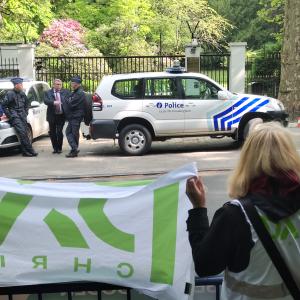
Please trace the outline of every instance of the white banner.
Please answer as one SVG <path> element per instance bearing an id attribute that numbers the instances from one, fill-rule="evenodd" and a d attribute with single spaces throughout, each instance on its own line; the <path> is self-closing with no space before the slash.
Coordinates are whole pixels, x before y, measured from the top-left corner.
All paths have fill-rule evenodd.
<path id="1" fill-rule="evenodd" d="M 185 194 L 186 179 L 197 174 L 196 164 L 189 164 L 150 183 L 144 182 L 110 183 L 62 183 L 28 182 L 0 178 L 0 286 L 11 286 L 80 281 L 89 281 L 107 283 L 134 288 L 149 296 L 159 299 L 182 300 L 187 299 L 186 284 L 193 284 L 192 258 L 185 224 L 191 206 Z"/>

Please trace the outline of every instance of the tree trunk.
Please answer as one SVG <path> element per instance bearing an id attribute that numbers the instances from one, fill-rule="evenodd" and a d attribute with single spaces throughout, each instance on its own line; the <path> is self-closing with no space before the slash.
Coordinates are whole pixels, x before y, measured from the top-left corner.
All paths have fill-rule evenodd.
<path id="1" fill-rule="evenodd" d="M 292 117 L 300 117 L 300 5 L 299 0 L 286 0 L 285 7 L 284 36 L 283 46 L 281 56 L 281 78 L 279 94 L 279 99 L 283 101 L 286 108 Z"/>

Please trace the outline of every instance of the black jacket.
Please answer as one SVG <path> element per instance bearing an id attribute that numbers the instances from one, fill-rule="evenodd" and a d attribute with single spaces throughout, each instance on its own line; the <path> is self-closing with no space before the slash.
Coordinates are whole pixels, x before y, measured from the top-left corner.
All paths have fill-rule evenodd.
<path id="1" fill-rule="evenodd" d="M 78 89 L 73 91 L 66 100 L 67 101 L 63 101 L 63 108 L 66 116 L 66 120 L 75 119 L 82 121 L 85 114 L 86 108 L 86 97 L 85 93 L 82 88 L 78 88 Z"/>
<path id="2" fill-rule="evenodd" d="M 22 118 L 26 120 L 28 114 L 29 106 L 30 106 L 29 101 L 26 95 L 23 91 L 17 91 L 14 89 L 12 90 L 7 92 L 2 102 L 2 107 L 6 115 L 9 119 L 18 118 Z"/>
<path id="3" fill-rule="evenodd" d="M 249 265 L 251 248 L 255 245 L 253 244 L 250 226 L 247 222 L 243 212 L 238 206 L 227 203 L 215 213 L 210 227 L 206 208 L 198 208 L 190 210 L 187 222 L 187 229 L 189 233 L 189 238 L 192 250 L 196 273 L 200 276 L 207 276 L 219 274 L 227 268 L 232 272 L 240 272 L 246 269 Z M 288 217 L 297 212 L 300 208 L 300 184 L 288 196 L 282 197 L 275 193 L 268 197 L 256 194 L 250 194 L 246 197 L 250 198 L 254 205 L 258 207 L 267 215 L 269 219 L 276 223 L 284 218 Z M 281 184 L 278 182 L 275 187 Z"/>
<path id="4" fill-rule="evenodd" d="M 54 120 L 55 112 L 54 102 L 55 100 L 54 89 L 50 89 L 44 93 L 44 103 L 48 106 L 47 111 L 47 120 L 48 122 L 52 122 Z M 62 106 L 63 108 L 63 104 L 70 95 L 70 93 L 68 90 L 64 89 L 63 88 L 60 92 L 61 99 L 62 103 Z"/>

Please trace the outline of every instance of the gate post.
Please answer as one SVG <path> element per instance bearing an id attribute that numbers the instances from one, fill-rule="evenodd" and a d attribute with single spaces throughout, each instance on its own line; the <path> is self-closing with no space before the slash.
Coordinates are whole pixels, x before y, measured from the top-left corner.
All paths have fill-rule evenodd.
<path id="1" fill-rule="evenodd" d="M 26 77 L 35 80 L 35 76 L 34 59 L 35 55 L 34 54 L 35 45 L 23 44 L 17 46 L 18 50 L 18 55 L 19 71 L 20 77 Z"/>
<path id="2" fill-rule="evenodd" d="M 244 93 L 245 91 L 245 78 L 246 74 L 245 70 L 246 58 L 246 47 L 247 43 L 245 42 L 237 42 L 233 43 L 229 43 L 231 56 L 230 54 L 229 82 L 229 90 L 234 93 Z"/>
<path id="3" fill-rule="evenodd" d="M 199 73 L 200 71 L 200 58 L 201 48 L 196 39 L 193 39 L 191 44 L 186 46 L 185 51 L 185 68 L 187 72 L 195 72 Z"/>

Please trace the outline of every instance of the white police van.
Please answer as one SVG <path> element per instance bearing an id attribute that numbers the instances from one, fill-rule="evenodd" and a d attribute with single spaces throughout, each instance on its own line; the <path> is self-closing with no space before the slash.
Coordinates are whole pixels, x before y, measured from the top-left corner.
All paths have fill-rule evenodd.
<path id="1" fill-rule="evenodd" d="M 285 112 L 283 104 L 278 100 L 265 96 L 242 94 L 233 94 L 208 77 L 198 73 L 186 73 L 180 66 L 175 66 L 164 72 L 158 72 L 123 74 L 105 76 L 100 83 L 93 97 L 93 119 L 90 125 L 90 137 L 94 139 L 105 138 L 118 139 L 120 148 L 128 155 L 141 155 L 149 151 L 152 141 L 180 137 L 203 136 L 219 137 L 228 136 L 238 141 L 244 140 L 253 124 L 258 120 L 263 121 L 278 120 L 286 126 L 288 114 Z"/>
<path id="2" fill-rule="evenodd" d="M 50 89 L 49 85 L 45 82 L 38 81 L 34 81 L 29 79 L 24 79 L 23 83 L 24 91 L 28 98 L 30 103 L 29 113 L 27 118 L 28 124 L 28 135 L 31 141 L 35 138 L 43 135 L 48 134 L 49 128 L 46 118 L 47 107 L 44 103 L 44 92 Z M 0 112 L 0 150 L 9 148 L 19 146 L 20 144 L 18 137 L 15 130 L 9 123 L 8 119 L 3 112 Z M 12 78 L 2 78 L 0 81 L 0 107 L 1 105 L 1 99 L 5 96 L 6 92 L 13 89 L 13 85 L 10 80 Z"/>

